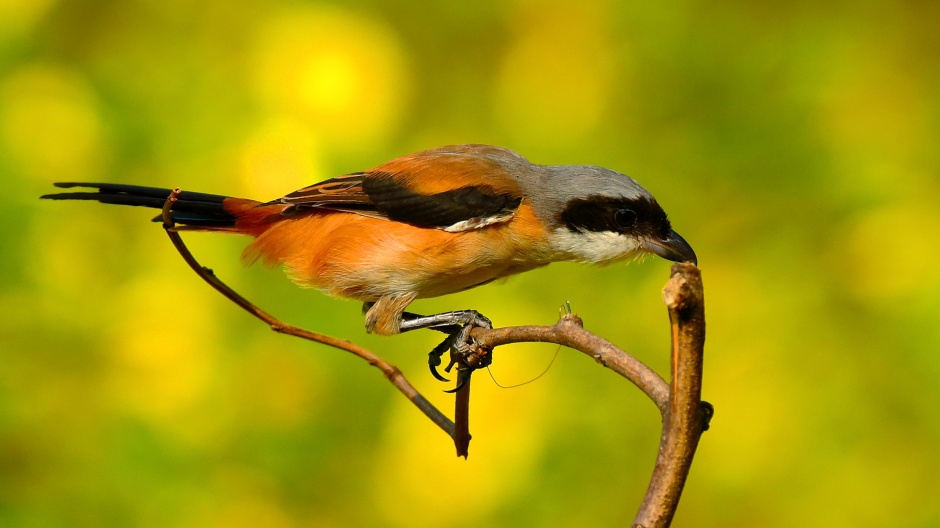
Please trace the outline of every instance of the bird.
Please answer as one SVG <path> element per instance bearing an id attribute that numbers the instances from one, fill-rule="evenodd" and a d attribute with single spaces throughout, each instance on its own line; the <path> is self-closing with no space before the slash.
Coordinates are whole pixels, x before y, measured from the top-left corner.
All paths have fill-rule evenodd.
<path id="1" fill-rule="evenodd" d="M 492 327 L 491 322 L 474 309 L 421 316 L 404 311 L 413 300 L 452 294 L 561 261 L 608 264 L 652 253 L 669 261 L 698 263 L 694 250 L 676 231 L 652 194 L 630 177 L 610 169 L 589 165 L 537 165 L 508 148 L 479 144 L 445 146 L 402 156 L 367 170 L 335 177 L 265 202 L 257 200 L 186 191 L 181 192 L 170 214 L 176 230 L 241 234 L 254 238 L 242 254 L 245 261 L 282 265 L 290 278 L 300 285 L 314 287 L 330 295 L 364 302 L 366 332 L 387 336 L 422 328 L 438 329 L 450 335 L 443 346 L 466 340 L 471 326 Z M 108 204 L 163 208 L 171 189 L 112 183 L 60 182 L 53 185 L 70 191 L 41 196 L 53 200 L 90 200 Z M 432 375 L 441 378 L 431 361 Z"/>

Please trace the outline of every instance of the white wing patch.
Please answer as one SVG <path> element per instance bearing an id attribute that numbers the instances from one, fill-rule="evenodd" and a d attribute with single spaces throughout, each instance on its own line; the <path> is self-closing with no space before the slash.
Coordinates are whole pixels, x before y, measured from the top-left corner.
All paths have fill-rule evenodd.
<path id="1" fill-rule="evenodd" d="M 514 215 L 513 210 L 484 217 L 477 217 L 464 220 L 443 228 L 445 232 L 460 232 L 478 229 L 489 225 L 506 222 L 512 219 Z"/>

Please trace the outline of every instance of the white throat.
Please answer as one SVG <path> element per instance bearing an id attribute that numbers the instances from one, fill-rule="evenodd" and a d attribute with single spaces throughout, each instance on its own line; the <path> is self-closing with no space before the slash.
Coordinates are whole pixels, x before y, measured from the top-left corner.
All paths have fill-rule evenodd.
<path id="1" fill-rule="evenodd" d="M 556 260 L 567 260 L 579 262 L 598 263 L 609 263 L 634 257 L 641 253 L 641 243 L 635 238 L 608 231 L 600 232 L 587 231 L 581 232 L 572 231 L 566 227 L 560 227 L 550 234 L 549 242 L 556 255 Z"/>

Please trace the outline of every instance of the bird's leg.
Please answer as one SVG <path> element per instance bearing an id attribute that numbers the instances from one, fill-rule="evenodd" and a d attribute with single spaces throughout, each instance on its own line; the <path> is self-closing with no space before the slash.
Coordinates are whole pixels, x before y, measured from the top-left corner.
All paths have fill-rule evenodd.
<path id="1" fill-rule="evenodd" d="M 452 329 L 457 326 L 465 328 L 470 327 L 492 328 L 492 324 L 490 320 L 475 310 L 464 310 L 460 311 L 447 312 L 428 316 L 421 316 L 404 312 L 400 326 L 400 331 L 403 332 L 424 328 L 428 328 L 451 333 Z"/>

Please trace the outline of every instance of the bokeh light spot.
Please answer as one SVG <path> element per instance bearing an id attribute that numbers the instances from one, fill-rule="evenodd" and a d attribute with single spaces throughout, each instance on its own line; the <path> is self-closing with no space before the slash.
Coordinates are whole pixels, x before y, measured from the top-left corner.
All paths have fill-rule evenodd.
<path id="1" fill-rule="evenodd" d="M 292 115 L 303 119 L 325 140 L 331 140 L 339 146 L 352 143 L 359 147 L 385 138 L 397 123 L 404 105 L 407 89 L 406 60 L 397 37 L 383 24 L 359 14 L 326 7 L 305 7 L 291 9 L 271 17 L 260 32 L 256 50 L 255 84 L 259 97 L 276 113 Z"/>
<path id="2" fill-rule="evenodd" d="M 301 89 L 307 103 L 310 107 L 337 108 L 349 109 L 354 102 L 354 96 L 356 92 L 357 74 L 353 62 L 340 53 L 324 53 L 310 62 L 303 73 Z"/>

